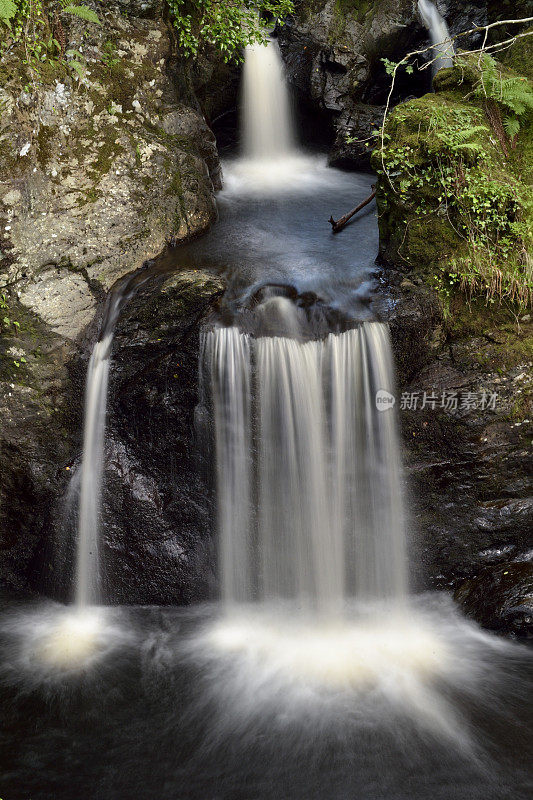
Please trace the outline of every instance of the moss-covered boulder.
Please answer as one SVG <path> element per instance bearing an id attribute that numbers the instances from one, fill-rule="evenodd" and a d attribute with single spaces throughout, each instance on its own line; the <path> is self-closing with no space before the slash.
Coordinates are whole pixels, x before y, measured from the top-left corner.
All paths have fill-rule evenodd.
<path id="1" fill-rule="evenodd" d="M 528 306 L 533 296 L 533 273 L 530 255 L 533 243 L 533 191 L 531 185 L 531 166 L 533 90 L 527 78 L 518 76 L 490 59 L 484 59 L 480 70 L 477 57 L 463 57 L 453 69 L 440 70 L 435 80 L 435 92 L 400 105 L 391 113 L 384 131 L 383 147 L 373 155 L 373 165 L 379 175 L 378 200 L 381 257 L 387 262 L 423 273 L 439 290 L 445 302 L 456 284 L 470 291 L 487 293 L 490 299 L 508 299 Z"/>

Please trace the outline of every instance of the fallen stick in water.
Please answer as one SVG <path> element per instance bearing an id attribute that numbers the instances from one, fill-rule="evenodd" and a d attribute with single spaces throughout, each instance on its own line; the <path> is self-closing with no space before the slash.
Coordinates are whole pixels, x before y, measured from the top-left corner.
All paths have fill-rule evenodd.
<path id="1" fill-rule="evenodd" d="M 335 233 L 339 232 L 355 214 L 372 201 L 376 195 L 376 190 L 374 185 L 372 185 L 372 193 L 354 209 L 340 218 L 336 222 L 331 215 L 329 221 L 332 226 L 332 232 Z"/>

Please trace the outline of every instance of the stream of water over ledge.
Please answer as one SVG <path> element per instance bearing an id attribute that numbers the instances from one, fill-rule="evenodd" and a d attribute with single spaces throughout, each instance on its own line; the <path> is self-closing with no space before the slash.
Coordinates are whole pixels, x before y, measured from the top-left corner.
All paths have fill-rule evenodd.
<path id="1" fill-rule="evenodd" d="M 227 276 L 228 288 L 217 315 L 201 333 L 199 403 L 211 437 L 216 476 L 218 565 L 221 601 L 185 608 L 98 605 L 98 536 L 107 378 L 113 382 L 111 343 L 115 313 L 110 314 L 95 348 L 88 375 L 77 572 L 78 607 L 47 602 L 7 603 L 0 614 L 0 685 L 5 696 L 0 749 L 4 798 L 51 800 L 149 798 L 177 800 L 525 800 L 530 788 L 525 770 L 531 721 L 524 710 L 530 684 L 532 658 L 526 648 L 487 634 L 461 616 L 447 595 L 409 595 L 406 539 L 411 530 L 405 499 L 395 410 L 376 401 L 394 393 L 394 373 L 387 326 L 375 318 L 371 301 L 375 287 L 376 221 L 372 205 L 338 237 L 328 231 L 327 216 L 339 216 L 368 194 L 372 177 L 327 169 L 322 160 L 296 149 L 279 53 L 274 44 L 248 52 L 245 80 L 245 156 L 225 165 L 226 187 L 219 197 L 220 218 L 208 235 L 172 253 L 173 267 L 210 267 Z M 129 293 L 128 285 L 115 296 L 120 306 Z"/>

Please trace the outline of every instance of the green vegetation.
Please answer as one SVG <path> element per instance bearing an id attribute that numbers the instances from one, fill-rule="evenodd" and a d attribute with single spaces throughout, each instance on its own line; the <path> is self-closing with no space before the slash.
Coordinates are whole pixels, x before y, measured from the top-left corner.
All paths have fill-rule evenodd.
<path id="1" fill-rule="evenodd" d="M 533 297 L 533 190 L 531 186 L 531 159 L 533 88 L 528 79 L 517 75 L 488 56 L 462 54 L 453 69 L 442 70 L 435 79 L 435 93 L 398 106 L 388 119 L 382 132 L 382 147 L 374 153 L 373 163 L 380 176 L 379 206 L 381 235 L 385 257 L 424 271 L 442 295 L 445 312 L 455 288 L 459 287 L 469 293 L 484 293 L 489 302 L 504 298 L 521 307 L 531 304 Z"/>
<path id="2" fill-rule="evenodd" d="M 32 80 L 49 80 L 52 76 L 62 77 L 67 66 L 81 79 L 84 73 L 83 56 L 76 50 L 66 50 L 66 38 L 62 23 L 70 17 L 76 17 L 93 24 L 101 24 L 97 14 L 90 8 L 82 4 L 73 5 L 67 0 L 0 0 L 0 31 L 3 35 L 3 47 L 17 44 L 22 45 L 22 65 L 26 67 Z M 7 36 L 4 35 L 7 28 Z"/>
<path id="3" fill-rule="evenodd" d="M 242 59 L 242 50 L 246 45 L 266 42 L 268 33 L 263 20 L 278 20 L 281 25 L 285 18 L 294 11 L 293 0 L 245 0 L 241 2 L 225 4 L 217 0 L 167 0 L 170 15 L 177 33 L 180 49 L 185 57 L 196 57 L 202 51 L 217 51 L 226 62 Z M 83 3 L 73 4 L 67 0 L 0 0 L 0 28 L 8 29 L 8 40 L 23 43 L 25 52 L 24 63 L 31 69 L 33 79 L 40 76 L 43 63 L 52 60 L 66 63 L 82 79 L 84 70 L 83 59 L 78 51 L 67 51 L 62 21 L 74 16 L 93 24 L 101 24 L 94 10 Z M 118 61 L 111 48 L 105 55 L 105 63 L 111 67 Z"/>
<path id="4" fill-rule="evenodd" d="M 242 49 L 247 45 L 267 42 L 267 29 L 260 23 L 260 18 L 278 19 L 280 23 L 295 10 L 292 0 L 245 0 L 241 2 L 222 3 L 218 0 L 167 0 L 174 25 L 178 33 L 179 46 L 185 56 L 194 57 L 204 50 L 218 51 L 226 62 L 242 59 Z"/>

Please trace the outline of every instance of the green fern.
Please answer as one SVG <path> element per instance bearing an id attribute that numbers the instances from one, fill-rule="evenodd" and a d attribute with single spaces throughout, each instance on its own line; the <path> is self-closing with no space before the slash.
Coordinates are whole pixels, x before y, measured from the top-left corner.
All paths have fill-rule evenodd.
<path id="1" fill-rule="evenodd" d="M 514 139 L 515 136 L 517 136 L 520 130 L 520 123 L 519 119 L 515 116 L 509 116 L 504 119 L 503 124 L 506 132 L 511 139 Z"/>
<path id="2" fill-rule="evenodd" d="M 501 85 L 499 102 L 511 110 L 517 115 L 523 115 L 528 110 L 533 109 L 533 91 L 527 79 L 519 76 L 502 80 Z"/>
<path id="3" fill-rule="evenodd" d="M 65 13 L 75 16 L 84 20 L 90 22 L 97 24 L 101 24 L 99 19 L 96 13 L 91 9 L 85 6 L 67 5 L 63 7 L 64 14 Z"/>
<path id="4" fill-rule="evenodd" d="M 481 134 L 487 133 L 487 127 L 483 125 L 476 125 L 474 126 L 468 126 L 461 130 L 454 131 L 454 137 L 460 142 L 465 142 L 469 139 L 476 135 Z"/>
<path id="5" fill-rule="evenodd" d="M 3 22 L 11 30 L 11 21 L 14 17 L 16 13 L 17 9 L 14 0 L 0 0 L 0 22 Z"/>
<path id="6" fill-rule="evenodd" d="M 533 108 L 533 87 L 527 78 L 519 76 L 504 77 L 492 56 L 484 55 L 482 63 L 480 79 L 473 92 L 476 96 L 490 99 L 495 101 L 513 114 L 504 121 L 505 129 L 510 136 L 514 136 L 519 131 L 522 120 L 520 118 L 526 116 Z"/>
<path id="7" fill-rule="evenodd" d="M 477 154 L 482 153 L 484 149 L 482 145 L 478 143 L 468 142 L 463 142 L 455 145 L 451 148 L 454 152 L 462 150 L 467 151 L 473 154 Z"/>

